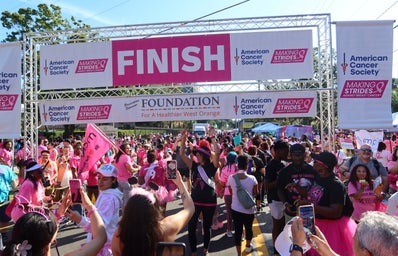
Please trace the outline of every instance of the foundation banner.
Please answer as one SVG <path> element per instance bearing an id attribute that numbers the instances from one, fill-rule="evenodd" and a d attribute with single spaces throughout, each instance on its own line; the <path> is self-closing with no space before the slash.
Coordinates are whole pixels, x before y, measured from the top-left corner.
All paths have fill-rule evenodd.
<path id="1" fill-rule="evenodd" d="M 392 83 L 393 21 L 380 21 L 366 21 L 336 22 L 337 53 L 338 83 L 338 127 L 344 129 L 385 129 L 392 128 L 391 101 Z"/>
<path id="2" fill-rule="evenodd" d="M 260 92 L 255 92 L 199 94 L 161 95 L 153 95 L 130 97 L 117 97 L 107 98 L 72 100 L 40 101 L 41 124 L 46 125 L 76 124 L 95 123 L 130 122 L 140 122 L 163 121 L 196 120 L 239 119 L 296 117 L 316 117 L 317 99 L 317 91 Z"/>

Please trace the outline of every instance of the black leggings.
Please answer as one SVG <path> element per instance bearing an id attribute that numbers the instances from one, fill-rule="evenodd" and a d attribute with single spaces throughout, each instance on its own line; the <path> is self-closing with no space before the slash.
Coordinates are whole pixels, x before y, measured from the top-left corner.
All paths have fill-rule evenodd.
<path id="1" fill-rule="evenodd" d="M 203 218 L 202 223 L 204 231 L 204 239 L 203 237 L 204 245 L 204 249 L 208 249 L 210 241 L 211 235 L 211 229 L 210 229 L 212 222 L 213 215 L 215 211 L 216 207 L 216 205 L 212 206 L 205 206 L 195 205 L 195 211 L 193 215 L 188 224 L 188 234 L 191 251 L 192 252 L 196 252 L 197 250 L 197 242 L 196 231 L 198 220 L 199 215 L 202 211 Z"/>
<path id="2" fill-rule="evenodd" d="M 254 219 L 254 214 L 247 214 L 236 211 L 232 209 L 232 218 L 234 223 L 235 231 L 234 238 L 235 242 L 235 246 L 241 246 L 243 229 L 243 225 L 245 228 L 245 239 L 250 241 L 253 237 L 253 232 L 252 228 Z"/>

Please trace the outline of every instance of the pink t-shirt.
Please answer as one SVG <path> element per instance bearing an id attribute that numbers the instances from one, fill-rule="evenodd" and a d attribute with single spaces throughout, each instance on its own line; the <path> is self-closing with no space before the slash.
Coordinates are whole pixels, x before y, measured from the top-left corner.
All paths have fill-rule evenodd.
<path id="1" fill-rule="evenodd" d="M 226 184 L 227 184 L 228 180 L 228 177 L 233 174 L 235 174 L 237 170 L 237 166 L 235 164 L 229 165 L 224 166 L 222 170 L 221 169 L 220 180 Z M 225 187 L 224 194 L 225 195 L 231 195 L 231 194 L 228 187 Z"/>
<path id="2" fill-rule="evenodd" d="M 43 199 L 45 198 L 45 189 L 43 185 L 40 181 L 37 181 L 37 190 L 35 190 L 34 185 L 30 180 L 25 180 L 21 186 L 18 192 L 14 197 L 18 198 L 20 203 L 23 204 L 29 204 L 35 206 L 39 206 L 41 207 L 43 203 Z M 11 213 L 11 217 L 14 223 L 25 213 L 20 207 L 16 204 Z"/>
<path id="3" fill-rule="evenodd" d="M 114 166 L 118 169 L 118 180 L 121 181 L 127 181 L 132 175 L 130 171 L 126 168 L 126 165 L 130 165 L 132 164 L 131 157 L 125 154 L 122 154 L 119 158 L 119 159 L 116 163 L 116 159 L 114 162 Z"/>
<path id="4" fill-rule="evenodd" d="M 0 156 L 4 162 L 4 164 L 8 165 L 10 167 L 12 166 L 13 154 L 13 152 L 6 149 L 5 148 L 1 148 L 0 151 Z"/>
<path id="5" fill-rule="evenodd" d="M 166 180 L 166 174 L 165 161 L 158 161 L 153 163 L 145 165 L 140 171 L 139 174 L 140 177 L 144 177 L 145 181 L 145 186 L 148 186 L 149 182 L 151 181 L 155 183 L 160 186 L 165 186 Z"/>
<path id="6" fill-rule="evenodd" d="M 359 221 L 363 213 L 369 211 L 375 211 L 376 209 L 376 205 L 377 199 L 375 193 L 374 195 L 373 189 L 369 186 L 364 189 L 364 191 L 360 199 L 359 200 L 355 199 L 352 200 L 353 204 L 354 210 L 352 214 L 352 218 L 357 221 Z M 358 181 L 355 185 L 351 182 L 349 182 L 348 187 L 348 195 L 352 195 L 357 193 L 358 191 L 357 186 L 359 189 L 360 185 Z"/>

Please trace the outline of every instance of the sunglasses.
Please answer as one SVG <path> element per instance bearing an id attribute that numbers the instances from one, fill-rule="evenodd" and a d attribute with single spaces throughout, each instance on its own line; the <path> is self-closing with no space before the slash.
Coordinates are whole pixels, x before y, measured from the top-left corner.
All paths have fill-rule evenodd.
<path id="1" fill-rule="evenodd" d="M 362 148 L 360 150 L 365 153 L 366 152 L 371 153 L 372 151 L 372 149 Z"/>

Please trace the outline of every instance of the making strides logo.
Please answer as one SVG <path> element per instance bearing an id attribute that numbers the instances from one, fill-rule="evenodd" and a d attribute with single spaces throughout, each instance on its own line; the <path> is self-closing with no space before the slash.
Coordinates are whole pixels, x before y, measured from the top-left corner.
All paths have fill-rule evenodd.
<path id="1" fill-rule="evenodd" d="M 275 114 L 279 114 L 298 113 L 307 113 L 310 111 L 312 104 L 314 100 L 313 98 L 282 98 L 278 99 L 275 105 L 273 112 Z"/>
<path id="2" fill-rule="evenodd" d="M 106 104 L 108 105 L 92 105 L 80 106 L 78 113 L 77 120 L 91 120 L 108 119 L 112 105 L 110 104 Z"/>
<path id="3" fill-rule="evenodd" d="M 260 66 L 264 64 L 265 59 L 265 55 L 269 55 L 269 50 L 267 49 L 243 49 L 239 50 L 237 47 L 235 50 L 235 56 L 233 57 L 236 65 L 239 65 L 239 63 L 244 66 L 248 66 L 248 65 L 252 66 L 255 65 Z"/>
<path id="4" fill-rule="evenodd" d="M 271 63 L 274 64 L 295 63 L 300 63 L 304 62 L 307 54 L 308 50 L 307 48 L 300 48 L 296 49 L 275 49 L 274 53 L 272 57 Z"/>
<path id="5" fill-rule="evenodd" d="M 107 65 L 108 59 L 104 58 L 105 59 L 95 59 L 79 60 L 78 64 L 76 68 L 75 73 L 85 73 L 104 72 L 105 70 Z"/>
<path id="6" fill-rule="evenodd" d="M 340 97 L 343 98 L 381 98 L 387 86 L 388 82 L 388 80 L 346 80 L 341 93 Z"/>
<path id="7" fill-rule="evenodd" d="M 7 94 L 5 95 L 0 95 L 0 111 L 8 111 L 13 110 L 15 105 L 18 98 L 18 95 L 16 94 Z"/>

